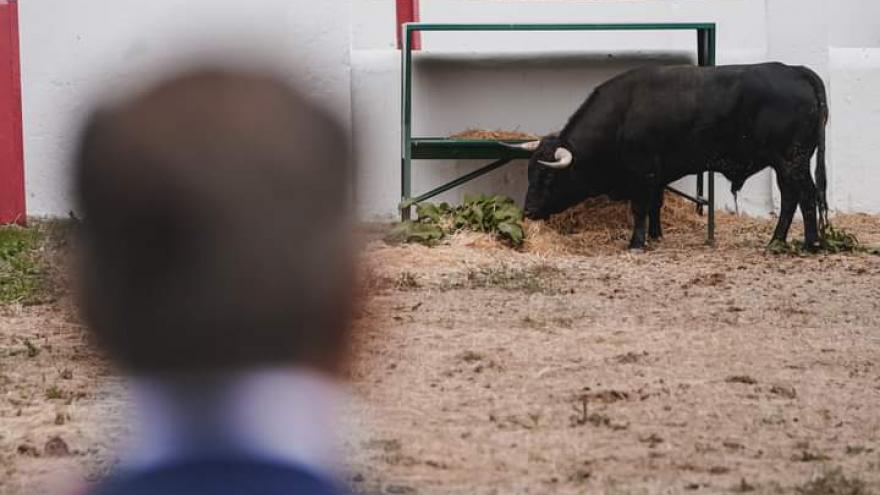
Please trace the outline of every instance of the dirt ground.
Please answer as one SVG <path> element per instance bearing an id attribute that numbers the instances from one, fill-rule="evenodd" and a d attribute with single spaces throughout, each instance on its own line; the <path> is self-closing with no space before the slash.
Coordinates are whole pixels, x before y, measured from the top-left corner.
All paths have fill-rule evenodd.
<path id="1" fill-rule="evenodd" d="M 352 400 L 345 419 L 351 486 L 364 493 L 420 494 L 593 493 L 736 493 L 863 494 L 880 492 L 880 257 L 867 253 L 805 256 L 772 255 L 763 251 L 773 223 L 761 220 L 721 219 L 717 247 L 705 247 L 702 228 L 667 229 L 667 238 L 642 254 L 626 252 L 619 232 L 610 232 L 604 249 L 551 251 L 537 243 L 515 252 L 482 235 L 462 234 L 437 247 L 391 246 L 375 240 L 365 250 L 370 298 L 358 318 L 356 356 L 351 372 Z M 96 479 L 115 463 L 113 445 L 125 435 L 126 392 L 119 378 L 86 341 L 65 296 L 48 305 L 3 308 L 0 326 L 0 495 L 47 493 L 63 479 Z M 867 243 L 880 244 L 880 217 L 850 215 L 835 220 Z"/>

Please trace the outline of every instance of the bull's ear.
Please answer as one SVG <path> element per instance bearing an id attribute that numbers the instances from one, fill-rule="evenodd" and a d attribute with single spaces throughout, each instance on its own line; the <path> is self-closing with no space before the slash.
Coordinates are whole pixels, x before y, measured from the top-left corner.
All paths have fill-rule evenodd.
<path id="1" fill-rule="evenodd" d="M 498 142 L 503 146 L 514 149 L 519 149 L 528 151 L 533 152 L 539 147 L 541 140 L 532 141 L 523 143 L 511 144 L 512 143 Z"/>

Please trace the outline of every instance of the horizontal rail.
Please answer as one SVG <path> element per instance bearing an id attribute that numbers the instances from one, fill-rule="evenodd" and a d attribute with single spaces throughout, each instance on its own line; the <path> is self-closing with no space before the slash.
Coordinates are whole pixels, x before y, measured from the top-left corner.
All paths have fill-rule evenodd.
<path id="1" fill-rule="evenodd" d="M 697 204 L 701 206 L 709 206 L 709 201 L 702 197 L 696 196 L 692 196 L 679 190 L 669 186 L 667 186 L 666 189 L 674 194 L 686 199 Z"/>
<path id="2" fill-rule="evenodd" d="M 598 24 L 594 23 L 586 24 L 581 23 L 563 24 L 528 23 L 496 24 L 469 24 L 447 23 L 406 23 L 405 28 L 408 32 L 425 31 L 599 31 L 634 30 L 715 30 L 717 26 L 713 23 L 618 23 Z"/>
<path id="3" fill-rule="evenodd" d="M 473 140 L 430 138 L 411 138 L 411 159 L 528 159 L 533 154 L 529 151 L 506 147 L 496 140 Z M 525 142 L 521 140 L 507 140 L 503 142 L 512 144 Z"/>

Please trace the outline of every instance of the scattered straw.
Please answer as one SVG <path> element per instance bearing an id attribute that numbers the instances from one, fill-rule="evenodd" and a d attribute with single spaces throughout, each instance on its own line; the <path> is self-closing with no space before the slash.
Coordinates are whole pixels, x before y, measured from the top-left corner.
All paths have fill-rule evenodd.
<path id="1" fill-rule="evenodd" d="M 382 249 L 381 266 L 403 269 L 414 264 L 440 277 L 453 266 L 461 268 L 487 265 L 502 260 L 532 261 L 546 257 L 607 255 L 625 252 L 631 233 L 632 224 L 629 201 L 612 201 L 605 196 L 590 199 L 544 221 L 524 221 L 525 240 L 521 249 L 513 250 L 490 234 L 470 231 L 459 231 L 449 236 L 436 248 L 417 246 L 403 246 Z M 705 248 L 707 229 L 705 215 L 699 215 L 694 204 L 668 192 L 665 197 L 662 218 L 664 233 L 663 241 L 649 241 L 648 249 L 678 250 L 686 253 Z M 742 248 L 761 250 L 769 243 L 777 218 L 760 218 L 736 214 L 722 210 L 716 210 L 716 247 L 720 250 Z M 864 247 L 880 250 L 880 216 L 861 214 L 836 214 L 833 218 L 834 226 L 856 233 Z M 789 234 L 789 240 L 803 238 L 803 227 L 798 214 Z"/>
<path id="2" fill-rule="evenodd" d="M 534 253 L 549 254 L 594 254 L 618 250 L 624 247 L 631 234 L 632 218 L 629 201 L 613 201 L 603 196 L 589 199 L 578 205 L 554 216 L 544 222 L 527 222 L 525 227 L 526 233 L 526 250 Z M 705 218 L 698 215 L 693 204 L 677 196 L 667 192 L 664 201 L 663 211 L 661 215 L 665 236 L 675 238 L 678 234 L 699 231 L 704 228 Z"/>
<path id="3" fill-rule="evenodd" d="M 531 133 L 517 131 L 491 130 L 471 128 L 452 135 L 451 138 L 456 139 L 487 140 L 536 140 L 541 138 Z"/>

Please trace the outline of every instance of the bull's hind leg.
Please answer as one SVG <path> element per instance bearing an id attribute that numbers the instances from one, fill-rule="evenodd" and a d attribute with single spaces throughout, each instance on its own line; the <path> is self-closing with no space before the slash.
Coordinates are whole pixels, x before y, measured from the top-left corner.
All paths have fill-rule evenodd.
<path id="1" fill-rule="evenodd" d="M 817 190 L 809 171 L 809 160 L 807 160 L 803 166 L 799 168 L 800 173 L 796 176 L 796 186 L 798 190 L 800 207 L 803 218 L 804 226 L 804 245 L 807 250 L 815 251 L 821 248 L 818 235 L 817 206 Z"/>
<path id="2" fill-rule="evenodd" d="M 664 198 L 664 187 L 654 188 L 649 215 L 649 223 L 648 232 L 650 239 L 655 240 L 661 239 L 663 235 L 662 231 L 661 214 Z"/>
<path id="3" fill-rule="evenodd" d="M 629 245 L 629 249 L 644 249 L 646 242 L 646 223 L 648 212 L 648 201 L 641 197 L 634 197 L 631 201 L 631 207 L 633 219 L 633 230 L 631 240 Z"/>
<path id="4" fill-rule="evenodd" d="M 779 218 L 771 242 L 779 241 L 778 242 L 786 243 L 788 234 L 798 203 L 799 198 L 797 189 L 790 178 L 786 178 L 781 171 L 777 171 L 777 181 L 781 194 L 781 205 Z"/>

